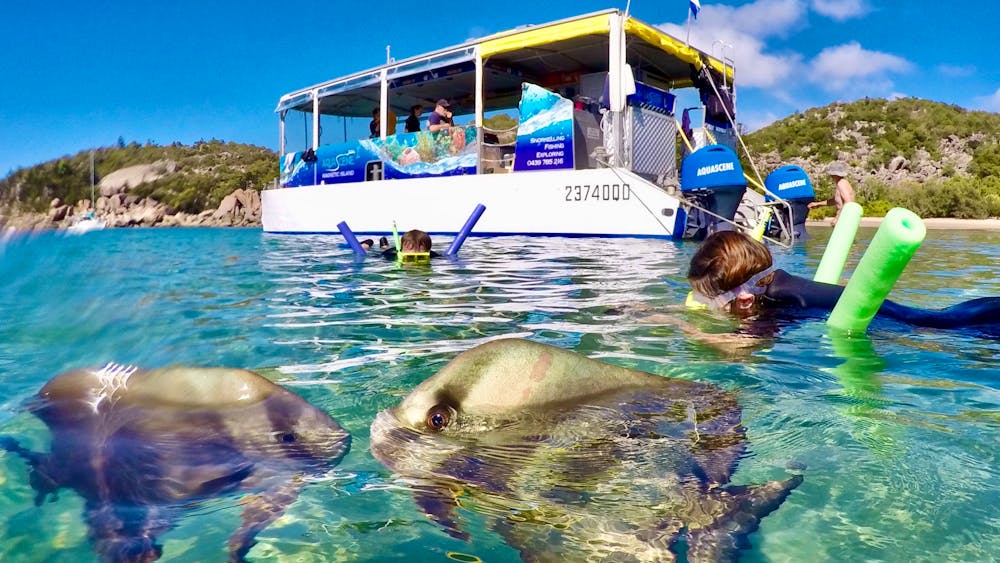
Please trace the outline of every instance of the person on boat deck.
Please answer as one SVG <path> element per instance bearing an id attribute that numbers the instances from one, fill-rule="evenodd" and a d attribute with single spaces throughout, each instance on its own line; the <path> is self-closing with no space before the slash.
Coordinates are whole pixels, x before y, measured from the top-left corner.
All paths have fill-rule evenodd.
<path id="1" fill-rule="evenodd" d="M 732 314 L 742 319 L 754 319 L 769 311 L 832 311 L 844 290 L 842 286 L 817 282 L 790 274 L 780 269 L 773 269 L 772 255 L 765 245 L 740 232 L 734 231 L 719 231 L 707 237 L 692 258 L 687 276 L 695 299 L 711 308 Z M 1000 338 L 1000 297 L 986 297 L 963 302 L 940 310 L 931 310 L 905 306 L 886 299 L 875 317 L 889 318 L 917 326 L 936 328 L 972 328 Z"/>
<path id="2" fill-rule="evenodd" d="M 409 115 L 405 122 L 405 132 L 410 133 L 420 131 L 421 126 L 419 117 L 423 112 L 423 106 L 418 104 L 411 106 Z"/>
<path id="3" fill-rule="evenodd" d="M 428 130 L 431 132 L 437 132 L 453 126 L 453 113 L 447 109 L 451 106 L 447 100 L 443 98 L 437 101 L 434 111 L 428 116 Z"/>
<path id="4" fill-rule="evenodd" d="M 373 119 L 369 124 L 370 134 L 370 138 L 377 138 L 381 136 L 381 125 L 380 121 L 381 117 L 381 111 L 379 107 L 374 108 L 372 113 Z M 387 115 L 387 125 L 386 134 L 387 136 L 395 134 L 397 118 L 396 114 L 389 108 Z"/>
<path id="5" fill-rule="evenodd" d="M 425 232 L 417 229 L 413 229 L 404 233 L 400 239 L 400 252 L 404 254 L 425 253 L 429 253 L 431 259 L 440 255 L 431 249 L 432 245 L 431 237 Z M 389 248 L 383 251 L 383 257 L 394 260 L 397 259 L 397 252 L 395 248 Z"/>
<path id="6" fill-rule="evenodd" d="M 808 206 L 809 209 L 832 205 L 836 206 L 836 214 L 831 221 L 831 225 L 835 225 L 839 217 L 840 212 L 846 203 L 855 202 L 855 194 L 851 183 L 847 180 L 848 170 L 847 166 L 844 162 L 836 161 L 829 164 L 827 168 L 827 174 L 831 176 L 835 184 L 833 196 L 827 200 L 810 202 Z"/>

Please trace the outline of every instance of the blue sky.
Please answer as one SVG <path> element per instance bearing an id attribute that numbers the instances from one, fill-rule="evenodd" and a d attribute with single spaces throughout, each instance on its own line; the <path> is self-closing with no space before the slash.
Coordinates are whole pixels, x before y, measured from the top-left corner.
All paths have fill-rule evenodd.
<path id="1" fill-rule="evenodd" d="M 472 38 L 530 23 L 541 23 L 611 7 L 625 8 L 625 1 L 534 1 L 418 3 L 394 1 L 355 3 L 300 0 L 293 2 L 178 0 L 168 2 L 80 1 L 5 2 L 0 29 L 0 178 L 14 170 L 94 147 L 114 145 L 121 136 L 127 141 L 188 144 L 213 138 L 278 148 L 278 121 L 273 110 L 281 94 L 385 62 L 387 44 L 398 59 L 457 44 Z M 717 38 L 735 45 L 739 117 L 751 130 L 800 110 L 858 98 L 910 96 L 1000 113 L 1000 67 L 993 58 L 1000 3 L 917 0 L 770 0 L 726 1 L 702 0 L 702 10 L 691 28 L 691 43 L 708 50 Z M 631 12 L 640 19 L 684 37 L 688 0 L 632 0 Z"/>

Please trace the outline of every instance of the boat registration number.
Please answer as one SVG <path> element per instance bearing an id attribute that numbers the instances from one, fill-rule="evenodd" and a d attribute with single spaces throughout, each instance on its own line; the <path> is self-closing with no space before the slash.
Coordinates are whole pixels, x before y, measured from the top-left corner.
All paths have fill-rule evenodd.
<path id="1" fill-rule="evenodd" d="M 565 185 L 565 201 L 573 202 L 576 201 L 610 201 L 629 200 L 631 193 L 630 187 L 628 183 L 620 184 L 571 185 Z"/>

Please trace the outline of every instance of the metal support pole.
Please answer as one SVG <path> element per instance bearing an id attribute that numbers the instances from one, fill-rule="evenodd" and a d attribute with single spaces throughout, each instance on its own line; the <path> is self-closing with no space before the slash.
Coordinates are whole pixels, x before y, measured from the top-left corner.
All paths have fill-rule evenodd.
<path id="1" fill-rule="evenodd" d="M 319 98 L 317 90 L 313 90 L 311 93 L 313 100 L 313 108 L 312 147 L 314 150 L 318 149 L 320 142 L 319 135 L 320 137 L 320 117 Z"/>

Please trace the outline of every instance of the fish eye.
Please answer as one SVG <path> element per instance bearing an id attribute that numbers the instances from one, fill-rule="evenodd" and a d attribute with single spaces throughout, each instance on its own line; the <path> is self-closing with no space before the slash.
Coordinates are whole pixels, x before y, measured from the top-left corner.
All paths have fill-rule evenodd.
<path id="1" fill-rule="evenodd" d="M 432 430 L 437 431 L 441 431 L 450 423 L 451 413 L 447 407 L 439 405 L 432 408 L 428 413 L 426 421 L 428 427 Z"/>
<path id="2" fill-rule="evenodd" d="M 291 433 L 285 433 L 280 436 L 281 441 L 285 443 L 292 443 L 296 441 L 296 437 L 295 434 Z"/>

